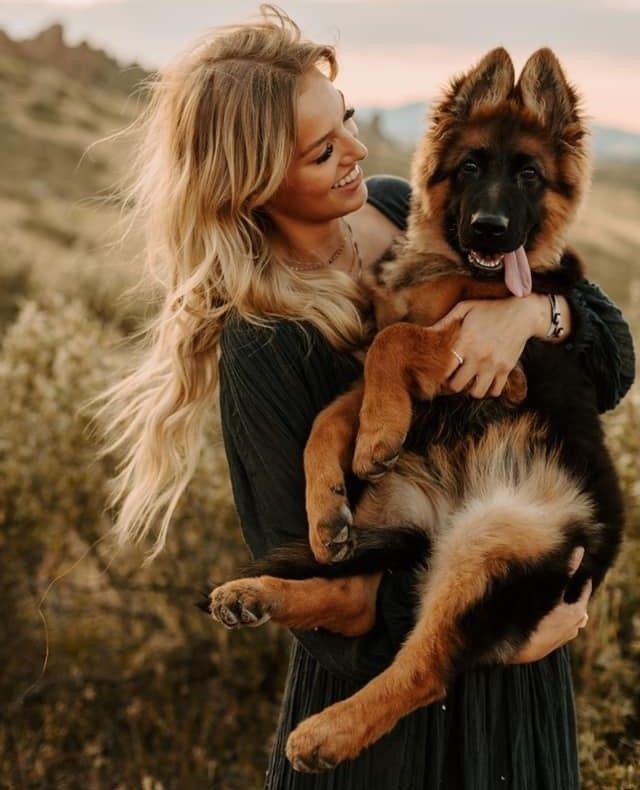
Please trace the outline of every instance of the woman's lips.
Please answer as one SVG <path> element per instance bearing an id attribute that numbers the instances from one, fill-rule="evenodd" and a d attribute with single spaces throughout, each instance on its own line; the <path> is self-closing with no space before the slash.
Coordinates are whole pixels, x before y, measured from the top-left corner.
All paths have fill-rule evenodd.
<path id="1" fill-rule="evenodd" d="M 362 176 L 362 172 L 360 167 L 357 163 L 346 175 L 332 186 L 332 189 L 337 190 L 348 190 L 358 185 Z"/>

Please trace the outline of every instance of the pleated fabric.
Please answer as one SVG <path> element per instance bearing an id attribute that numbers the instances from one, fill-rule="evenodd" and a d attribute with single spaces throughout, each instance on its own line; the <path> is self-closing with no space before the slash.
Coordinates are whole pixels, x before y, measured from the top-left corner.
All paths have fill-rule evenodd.
<path id="1" fill-rule="evenodd" d="M 281 714 L 265 784 L 267 790 L 488 790 L 504 788 L 512 790 L 576 790 L 580 787 L 577 754 L 576 725 L 568 650 L 563 648 L 540 662 L 508 667 L 493 667 L 469 672 L 459 678 L 443 701 L 419 710 L 402 719 L 390 733 L 356 759 L 324 774 L 308 775 L 295 772 L 286 759 L 284 751 L 288 734 L 302 720 L 356 691 L 360 685 L 331 675 L 297 642 L 293 648 Z"/>

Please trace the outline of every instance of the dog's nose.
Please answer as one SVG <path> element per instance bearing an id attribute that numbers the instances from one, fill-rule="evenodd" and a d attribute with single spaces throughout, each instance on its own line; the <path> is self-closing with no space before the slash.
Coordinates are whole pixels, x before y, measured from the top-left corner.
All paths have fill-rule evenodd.
<path id="1" fill-rule="evenodd" d="M 499 237 L 505 234 L 509 225 L 509 218 L 500 214 L 493 214 L 482 211 L 476 211 L 471 218 L 471 226 L 474 232 L 478 235 L 486 237 Z"/>

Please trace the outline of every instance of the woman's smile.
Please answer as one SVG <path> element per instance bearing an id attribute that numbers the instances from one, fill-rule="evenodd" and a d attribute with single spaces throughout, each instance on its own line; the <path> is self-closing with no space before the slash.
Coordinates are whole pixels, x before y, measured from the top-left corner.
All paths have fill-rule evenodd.
<path id="1" fill-rule="evenodd" d="M 332 189 L 345 189 L 349 188 L 352 190 L 358 187 L 363 175 L 360 166 L 356 163 L 352 169 L 348 173 L 332 186 Z"/>

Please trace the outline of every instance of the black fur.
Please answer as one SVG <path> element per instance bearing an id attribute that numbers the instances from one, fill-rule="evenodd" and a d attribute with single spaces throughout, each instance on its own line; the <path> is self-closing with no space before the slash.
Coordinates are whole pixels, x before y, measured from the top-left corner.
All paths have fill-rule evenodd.
<path id="1" fill-rule="evenodd" d="M 430 539 L 423 530 L 405 526 L 394 527 L 359 527 L 357 533 L 357 542 L 353 556 L 343 562 L 331 564 L 321 564 L 315 559 L 307 542 L 303 541 L 291 543 L 275 549 L 263 558 L 255 560 L 243 569 L 241 576 L 246 577 L 255 577 L 265 575 L 286 579 L 304 579 L 312 577 L 327 578 L 341 578 L 354 575 L 374 573 L 383 569 L 394 570 L 426 564 L 431 551 Z"/>

